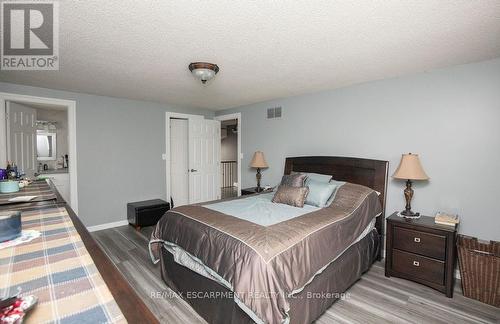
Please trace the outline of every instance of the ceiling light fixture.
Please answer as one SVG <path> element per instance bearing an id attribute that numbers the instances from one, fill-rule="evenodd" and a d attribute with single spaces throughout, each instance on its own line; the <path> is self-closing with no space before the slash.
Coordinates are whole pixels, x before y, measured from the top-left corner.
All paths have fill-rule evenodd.
<path id="1" fill-rule="evenodd" d="M 204 62 L 194 62 L 189 64 L 189 69 L 194 76 L 199 79 L 200 79 L 203 84 L 204 84 L 211 79 L 215 77 L 219 70 L 219 68 L 216 64 Z"/>

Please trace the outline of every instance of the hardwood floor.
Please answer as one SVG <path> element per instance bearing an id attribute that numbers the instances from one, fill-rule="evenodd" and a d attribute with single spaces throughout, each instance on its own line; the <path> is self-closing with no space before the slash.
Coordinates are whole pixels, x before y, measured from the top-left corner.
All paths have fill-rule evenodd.
<path id="1" fill-rule="evenodd" d="M 221 199 L 223 199 L 237 197 L 238 195 L 237 187 L 231 186 L 233 187 L 225 187 L 221 188 Z"/>
<path id="2" fill-rule="evenodd" d="M 455 287 L 454 297 L 450 299 L 430 288 L 402 279 L 385 277 L 383 263 L 378 261 L 362 278 L 347 291 L 347 298 L 334 303 L 317 321 L 317 323 L 461 323 L 500 323 L 500 309 L 463 297 L 459 281 Z M 130 226 L 123 226 L 91 233 L 94 237 L 152 311 L 162 323 L 207 323 L 183 300 L 173 296 L 173 294 L 160 277 L 159 265 L 153 265 L 149 258 L 149 254 L 147 244 L 152 228 L 144 228 L 141 233 L 137 232 Z"/>

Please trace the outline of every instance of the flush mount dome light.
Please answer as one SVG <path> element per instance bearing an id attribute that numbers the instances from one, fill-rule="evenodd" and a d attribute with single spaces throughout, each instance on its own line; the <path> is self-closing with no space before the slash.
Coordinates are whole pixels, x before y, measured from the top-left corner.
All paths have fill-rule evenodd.
<path id="1" fill-rule="evenodd" d="M 200 79 L 203 84 L 204 84 L 211 79 L 215 77 L 219 70 L 219 68 L 216 64 L 203 62 L 195 62 L 189 64 L 189 69 L 196 78 Z"/>

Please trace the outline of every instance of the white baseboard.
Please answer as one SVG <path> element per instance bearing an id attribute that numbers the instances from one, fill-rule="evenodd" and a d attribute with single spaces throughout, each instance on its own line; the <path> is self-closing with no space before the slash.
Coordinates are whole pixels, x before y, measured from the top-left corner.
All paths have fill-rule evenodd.
<path id="1" fill-rule="evenodd" d="M 122 226 L 129 224 L 127 220 L 123 220 L 121 221 L 120 221 L 108 223 L 92 226 L 87 227 L 88 232 L 92 232 L 107 229 Z"/>

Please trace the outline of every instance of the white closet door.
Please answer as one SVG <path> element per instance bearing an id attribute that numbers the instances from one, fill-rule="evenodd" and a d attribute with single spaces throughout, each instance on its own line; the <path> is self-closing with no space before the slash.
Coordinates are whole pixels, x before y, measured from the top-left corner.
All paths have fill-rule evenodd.
<path id="1" fill-rule="evenodd" d="M 171 185 L 171 196 L 175 206 L 179 206 L 189 204 L 189 191 L 188 170 L 189 166 L 188 161 L 188 119 L 170 119 L 170 153 L 171 161 L 170 165 Z"/>
<path id="2" fill-rule="evenodd" d="M 19 170 L 23 170 L 28 177 L 33 177 L 36 169 L 36 159 L 37 155 L 36 148 L 36 111 L 37 110 L 13 103 L 8 102 L 6 103 L 7 117 L 7 146 L 8 160 L 17 164 Z"/>
<path id="3" fill-rule="evenodd" d="M 221 195 L 220 182 L 220 121 L 200 119 L 189 119 L 189 202 L 190 204 L 219 199 Z"/>

